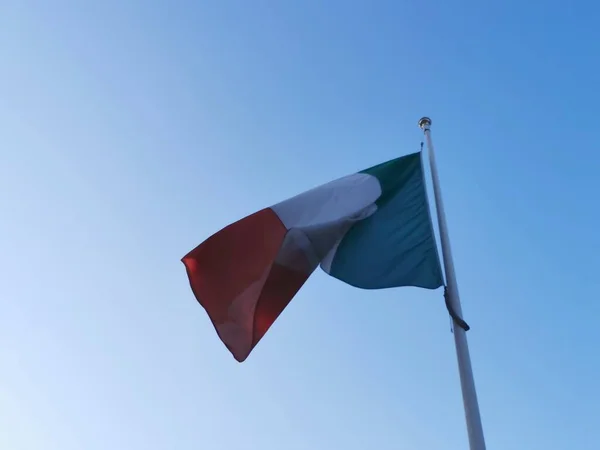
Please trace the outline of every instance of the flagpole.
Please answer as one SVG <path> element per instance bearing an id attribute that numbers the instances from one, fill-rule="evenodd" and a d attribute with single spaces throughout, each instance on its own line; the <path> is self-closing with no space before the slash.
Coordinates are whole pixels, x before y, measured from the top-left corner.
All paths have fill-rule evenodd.
<path id="1" fill-rule="evenodd" d="M 485 450 L 486 448 L 474 379 L 465 329 L 453 318 L 453 332 L 458 363 L 459 372 L 470 450 Z M 449 306 L 458 318 L 462 318 L 462 312 L 455 271 L 445 214 L 431 133 L 431 118 L 424 117 L 419 120 L 419 127 L 423 130 L 429 154 L 429 158 L 440 236 L 447 287 L 446 295 Z"/>

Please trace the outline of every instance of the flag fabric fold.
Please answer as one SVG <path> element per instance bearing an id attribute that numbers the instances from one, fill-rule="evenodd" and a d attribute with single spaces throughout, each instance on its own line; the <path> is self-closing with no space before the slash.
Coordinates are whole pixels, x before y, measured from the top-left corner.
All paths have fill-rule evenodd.
<path id="1" fill-rule="evenodd" d="M 193 293 L 208 314 L 220 338 L 238 361 L 244 361 L 266 332 L 319 265 L 328 274 L 350 285 L 365 289 L 379 289 L 404 286 L 412 286 L 434 289 L 444 285 L 427 199 L 421 152 L 401 157 L 325 184 L 250 215 L 226 227 L 207 239 L 183 258 Z"/>

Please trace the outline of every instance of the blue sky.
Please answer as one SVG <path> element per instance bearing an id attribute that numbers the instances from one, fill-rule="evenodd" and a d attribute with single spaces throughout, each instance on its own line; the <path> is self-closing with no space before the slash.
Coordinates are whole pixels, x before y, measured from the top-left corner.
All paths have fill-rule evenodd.
<path id="1" fill-rule="evenodd" d="M 600 449 L 599 327 L 600 249 L 596 208 L 600 166 L 597 134 L 599 9 L 592 1 L 496 2 L 289 0 L 272 1 L 88 2 L 7 0 L 0 15 L 0 273 L 0 448 L 8 450 L 303 449 L 466 449 L 467 443 L 453 342 L 441 293 L 410 289 L 363 292 L 316 273 L 245 363 L 237 364 L 218 339 L 206 315 L 191 294 L 180 257 L 214 231 L 244 215 L 329 180 L 418 149 L 422 134 L 415 124 L 422 115 L 430 115 L 458 274 L 488 449 Z"/>

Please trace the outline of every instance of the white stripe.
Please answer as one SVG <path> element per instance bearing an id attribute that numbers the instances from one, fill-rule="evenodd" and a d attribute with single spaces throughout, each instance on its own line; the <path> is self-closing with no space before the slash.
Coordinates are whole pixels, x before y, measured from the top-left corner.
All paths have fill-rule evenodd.
<path id="1" fill-rule="evenodd" d="M 322 262 L 324 270 L 328 271 L 336 249 L 344 235 L 354 223 L 372 215 L 377 209 L 375 202 L 381 194 L 381 187 L 377 178 L 367 174 L 358 173 L 334 181 L 308 191 L 277 204 L 271 207 L 289 231 L 286 244 L 278 256 L 278 263 L 309 274 Z M 304 254 L 304 258 L 300 257 L 299 252 Z"/>
<path id="2" fill-rule="evenodd" d="M 310 274 L 318 267 L 320 260 L 315 248 L 312 243 L 309 236 L 300 229 L 290 229 L 286 235 L 276 259 L 275 263 L 303 273 Z"/>
<path id="3" fill-rule="evenodd" d="M 367 174 L 360 173 L 347 176 L 310 190 L 272 206 L 272 210 L 276 213 L 287 228 L 301 228 L 334 222 L 351 217 L 355 215 L 360 215 L 363 210 L 375 202 L 382 193 L 380 184 L 377 178 Z"/>

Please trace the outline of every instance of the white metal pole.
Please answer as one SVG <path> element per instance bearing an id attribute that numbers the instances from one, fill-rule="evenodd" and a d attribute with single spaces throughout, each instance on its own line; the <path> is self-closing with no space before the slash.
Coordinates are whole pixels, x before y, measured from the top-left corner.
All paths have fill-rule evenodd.
<path id="1" fill-rule="evenodd" d="M 470 450 L 482 450 L 486 449 L 477 396 L 466 335 L 466 331 L 453 320 L 453 330 L 465 413 Z M 433 188 L 436 207 L 447 287 L 447 298 L 450 306 L 458 316 L 462 318 L 462 312 L 449 237 L 436 162 L 431 136 L 431 118 L 424 117 L 419 120 L 419 126 L 424 132 L 429 155 L 430 166 L 433 183 Z"/>

